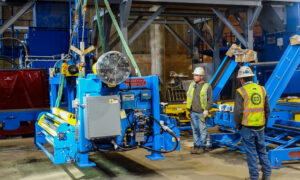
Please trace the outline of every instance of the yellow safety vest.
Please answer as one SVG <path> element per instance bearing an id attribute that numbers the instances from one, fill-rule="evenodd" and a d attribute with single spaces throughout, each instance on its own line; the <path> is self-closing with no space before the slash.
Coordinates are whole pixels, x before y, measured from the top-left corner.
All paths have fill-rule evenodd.
<path id="1" fill-rule="evenodd" d="M 207 90 L 209 86 L 209 84 L 208 83 L 204 83 L 201 90 L 199 95 L 200 99 L 201 106 L 205 111 L 207 104 Z M 187 108 L 190 109 L 191 109 L 193 98 L 195 87 L 196 82 L 194 81 L 193 80 L 190 84 L 189 88 L 187 92 Z"/>
<path id="2" fill-rule="evenodd" d="M 264 87 L 259 85 L 255 83 L 250 83 L 236 90 L 242 96 L 244 100 L 243 109 L 243 114 L 242 125 L 247 126 L 261 126 L 265 125 L 265 113 L 264 108 L 266 92 Z"/>

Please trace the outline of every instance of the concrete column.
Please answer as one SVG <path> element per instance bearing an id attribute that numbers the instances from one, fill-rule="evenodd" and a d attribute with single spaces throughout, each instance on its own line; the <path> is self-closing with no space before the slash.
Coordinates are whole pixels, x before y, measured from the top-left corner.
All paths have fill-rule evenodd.
<path id="1" fill-rule="evenodd" d="M 253 50 L 254 43 L 253 32 L 253 27 L 250 26 L 251 21 L 253 17 L 253 12 L 252 8 L 249 8 L 246 13 L 247 30 L 245 31 L 248 31 L 244 34 L 246 34 L 247 42 L 247 48 Z"/>
<path id="2" fill-rule="evenodd" d="M 164 59 L 165 44 L 164 41 L 164 31 L 163 27 L 159 24 L 153 24 L 151 25 L 150 26 L 150 38 L 151 58 L 151 62 L 152 60 L 151 67 L 151 74 L 154 75 L 159 75 L 161 81 L 163 82 L 165 79 L 163 76 L 163 69 L 164 63 L 163 65 Z M 158 9 L 159 7 L 160 6 L 156 6 L 151 9 L 154 10 L 154 11 Z"/>
<path id="3" fill-rule="evenodd" d="M 150 26 L 150 37 L 151 55 L 152 64 L 151 67 L 151 72 L 153 75 L 157 75 L 162 76 L 162 67 L 163 63 L 162 63 L 164 55 L 163 38 L 162 40 L 163 33 L 162 35 L 163 31 L 161 29 L 161 25 L 157 24 L 155 24 Z"/>

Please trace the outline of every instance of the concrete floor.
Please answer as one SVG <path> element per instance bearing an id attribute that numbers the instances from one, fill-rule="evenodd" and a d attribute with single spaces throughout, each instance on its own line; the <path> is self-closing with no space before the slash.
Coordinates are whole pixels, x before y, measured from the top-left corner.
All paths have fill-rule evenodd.
<path id="1" fill-rule="evenodd" d="M 201 155 L 191 155 L 189 151 L 192 145 L 192 135 L 186 131 L 184 136 L 182 136 L 181 151 L 166 154 L 166 160 L 156 161 L 151 161 L 144 157 L 148 153 L 144 149 L 140 149 L 119 153 L 108 153 L 104 154 L 98 153 L 91 153 L 91 160 L 95 162 L 98 166 L 89 168 L 79 168 L 73 164 L 59 165 L 54 165 L 42 151 L 35 148 L 33 138 L 18 138 L 4 139 L 0 140 L 0 179 L 44 180 L 73 179 L 155 179 L 181 179 L 179 180 L 192 179 L 221 180 L 238 180 L 243 179 L 248 176 L 248 171 L 245 156 L 237 152 L 222 148 L 211 151 Z M 272 180 L 286 179 L 293 180 L 299 179 L 300 175 L 300 162 L 288 163 L 285 168 L 273 170 Z"/>

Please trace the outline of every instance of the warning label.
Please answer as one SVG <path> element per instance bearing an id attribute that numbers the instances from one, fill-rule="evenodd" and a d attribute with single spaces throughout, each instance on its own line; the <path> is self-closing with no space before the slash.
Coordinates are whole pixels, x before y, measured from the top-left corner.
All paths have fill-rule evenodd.
<path id="1" fill-rule="evenodd" d="M 119 100 L 117 99 L 109 99 L 109 103 L 111 104 L 115 104 L 119 102 Z"/>
<path id="2" fill-rule="evenodd" d="M 134 86 L 145 86 L 146 85 L 146 81 L 143 79 L 128 79 L 123 82 L 125 83 L 127 87 Z"/>

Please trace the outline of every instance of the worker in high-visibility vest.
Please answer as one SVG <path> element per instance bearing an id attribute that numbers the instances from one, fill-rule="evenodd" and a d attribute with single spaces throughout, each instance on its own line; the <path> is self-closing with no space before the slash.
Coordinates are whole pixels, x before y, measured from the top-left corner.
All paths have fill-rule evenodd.
<path id="1" fill-rule="evenodd" d="M 267 123 L 269 117 L 270 111 L 270 107 L 268 99 L 265 88 L 253 82 L 254 75 L 250 67 L 246 66 L 243 66 L 239 69 L 237 77 L 241 83 L 243 87 L 238 88 L 236 92 L 235 99 L 234 114 L 234 118 L 237 130 L 239 130 L 242 138 L 242 142 L 247 158 L 247 162 L 249 170 L 250 178 L 245 179 L 258 180 L 259 178 L 259 171 L 257 161 L 257 155 L 258 155 L 260 164 L 262 168 L 263 176 L 262 180 L 269 180 L 271 176 L 271 169 L 270 164 L 266 150 L 265 144 L 264 133 L 264 129 Z"/>
<path id="2" fill-rule="evenodd" d="M 206 83 L 204 79 L 205 73 L 203 67 L 196 67 L 193 73 L 194 81 L 191 82 L 189 88 L 187 92 L 187 108 L 191 113 L 191 125 L 193 130 L 194 146 L 194 147 L 191 153 L 194 154 L 200 154 L 204 152 L 205 152 L 207 140 L 207 127 L 206 118 L 208 115 L 209 110 L 211 109 L 213 104 L 212 99 L 212 90 L 211 86 L 207 83 Z"/>

